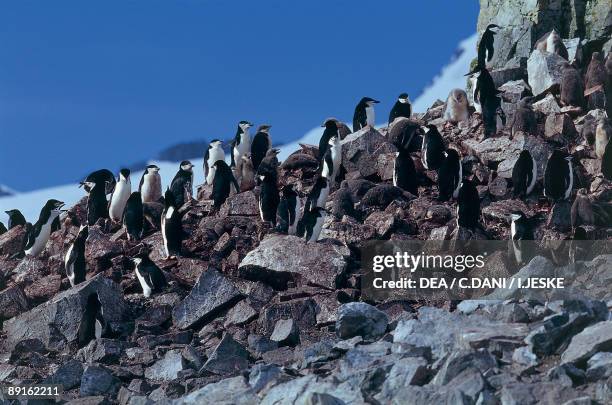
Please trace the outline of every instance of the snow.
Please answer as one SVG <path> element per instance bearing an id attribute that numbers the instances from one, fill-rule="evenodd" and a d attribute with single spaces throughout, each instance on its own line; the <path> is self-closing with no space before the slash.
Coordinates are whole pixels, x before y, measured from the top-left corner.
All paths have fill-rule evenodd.
<path id="1" fill-rule="evenodd" d="M 433 80 L 431 84 L 413 101 L 413 112 L 424 112 L 438 99 L 445 100 L 452 88 L 465 88 L 466 80 L 465 75 L 469 70 L 470 63 L 476 56 L 477 33 L 460 42 L 457 52 L 451 60 Z M 35 222 L 38 218 L 40 210 L 47 200 L 52 198 L 64 201 L 68 207 L 72 206 L 82 198 L 85 194 L 84 190 L 78 187 L 78 184 L 71 184 L 28 192 L 20 193 L 0 198 L 0 221 L 6 223 L 6 217 L 4 211 L 16 208 L 22 212 L 28 221 Z M 317 145 L 324 129 L 319 126 L 309 131 L 299 139 L 293 142 L 278 147 L 281 151 L 278 158 L 282 161 L 293 152 L 299 149 L 299 143 Z M 153 161 L 149 163 L 159 165 L 163 189 L 167 187 L 178 170 L 179 162 Z M 203 164 L 203 159 L 191 160 L 194 165 L 194 183 L 198 185 L 204 183 Z M 131 174 L 132 191 L 137 190 L 143 171 L 138 171 Z"/>

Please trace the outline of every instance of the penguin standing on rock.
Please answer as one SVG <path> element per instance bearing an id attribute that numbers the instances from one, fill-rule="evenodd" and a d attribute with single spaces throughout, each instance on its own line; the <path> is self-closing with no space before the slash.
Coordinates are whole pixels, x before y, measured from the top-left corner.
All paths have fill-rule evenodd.
<path id="1" fill-rule="evenodd" d="M 324 208 L 328 198 L 330 190 L 329 182 L 327 178 L 319 176 L 316 181 L 311 190 L 307 198 L 304 209 L 306 211 L 312 211 L 315 207 L 319 207 Z"/>
<path id="2" fill-rule="evenodd" d="M 214 163 L 219 160 L 225 160 L 225 153 L 222 146 L 222 141 L 217 139 L 213 139 L 209 144 L 204 157 L 204 165 L 205 179 L 207 184 L 212 184 L 215 175 L 214 170 Z"/>
<path id="3" fill-rule="evenodd" d="M 137 278 L 142 288 L 144 297 L 149 298 L 154 293 L 161 292 L 167 285 L 166 279 L 163 273 L 159 268 L 149 257 L 147 253 L 141 253 L 132 258 L 132 260 Z"/>
<path id="4" fill-rule="evenodd" d="M 526 263 L 530 260 L 531 252 L 529 242 L 523 242 L 526 241 L 532 241 L 534 238 L 534 218 L 528 218 L 522 211 L 514 211 L 510 217 L 511 222 L 510 237 L 510 254 L 514 259 L 518 265 Z"/>
<path id="5" fill-rule="evenodd" d="M 174 193 L 169 189 L 165 192 L 164 205 L 164 210 L 162 211 L 161 222 L 161 229 L 166 258 L 172 258 L 181 254 L 181 246 L 183 235 L 181 216 L 179 213 L 179 206 L 176 202 Z"/>
<path id="6" fill-rule="evenodd" d="M 17 226 L 24 225 L 26 225 L 26 220 L 22 213 L 17 209 L 13 209 L 11 210 L 5 211 L 9 218 L 7 225 L 9 230 Z"/>
<path id="7" fill-rule="evenodd" d="M 523 198 L 532 192 L 537 180 L 537 163 L 528 150 L 522 150 L 513 168 L 512 174 L 513 190 L 513 194 L 516 199 L 518 197 Z"/>
<path id="8" fill-rule="evenodd" d="M 486 62 L 490 62 L 494 54 L 494 36 L 498 33 L 494 30 L 501 28 L 495 24 L 489 24 L 486 29 L 482 36 L 478 46 L 478 55 L 477 60 L 478 66 L 486 67 Z"/>
<path id="9" fill-rule="evenodd" d="M 182 207 L 185 203 L 190 201 L 193 197 L 193 164 L 189 161 L 182 161 L 178 171 L 171 183 L 170 190 L 174 196 L 174 200 L 178 208 Z"/>
<path id="10" fill-rule="evenodd" d="M 44 249 L 52 231 L 52 224 L 59 216 L 64 203 L 54 199 L 49 199 L 42 209 L 38 221 L 31 227 L 29 227 L 25 240 L 25 244 L 24 249 L 26 256 L 37 257 Z"/>
<path id="11" fill-rule="evenodd" d="M 334 136 L 329 139 L 329 144 L 322 162 L 322 167 L 321 176 L 328 178 L 330 182 L 330 184 L 334 184 L 337 177 L 340 172 L 340 168 L 342 157 L 342 151 L 341 142 L 339 136 Z"/>
<path id="12" fill-rule="evenodd" d="M 142 203 L 151 202 L 159 202 L 162 196 L 161 176 L 159 174 L 159 167 L 155 165 L 148 165 L 145 169 L 141 178 L 138 191 L 140 192 L 142 199 Z"/>
<path id="13" fill-rule="evenodd" d="M 444 115 L 444 119 L 448 121 L 453 123 L 457 123 L 468 119 L 470 114 L 469 108 L 469 104 L 467 95 L 465 91 L 461 89 L 452 89 L 447 97 Z"/>
<path id="14" fill-rule="evenodd" d="M 258 129 L 256 134 L 253 139 L 251 146 L 251 158 L 253 163 L 253 167 L 256 173 L 259 168 L 259 165 L 266 155 L 267 151 L 271 148 L 272 144 L 271 139 L 269 133 L 271 126 L 269 125 L 261 125 Z"/>
<path id="15" fill-rule="evenodd" d="M 120 169 L 118 180 L 110 200 L 109 211 L 109 216 L 112 221 L 117 222 L 121 222 L 123 216 L 123 212 L 128 199 L 131 194 L 131 190 L 130 169 Z"/>
<path id="16" fill-rule="evenodd" d="M 107 331 L 107 324 L 104 318 L 102 306 L 97 293 L 91 292 L 87 298 L 85 309 L 81 318 L 77 335 L 78 336 L 77 340 L 79 348 L 85 347 L 91 340 L 100 338 L 106 335 Z"/>
<path id="17" fill-rule="evenodd" d="M 544 195 L 553 201 L 557 201 L 569 198 L 573 187 L 573 176 L 572 157 L 567 155 L 559 150 L 554 150 L 547 162 L 544 175 Z"/>
<path id="18" fill-rule="evenodd" d="M 81 226 L 75 239 L 69 247 L 66 253 L 64 261 L 66 274 L 72 287 L 85 281 L 86 271 L 85 246 L 88 235 L 88 226 Z"/>
<path id="19" fill-rule="evenodd" d="M 292 184 L 288 184 L 282 188 L 280 202 L 278 206 L 277 216 L 277 220 L 279 231 L 291 235 L 295 235 L 297 230 L 298 218 L 301 204 L 299 196 L 294 189 Z"/>
<path id="20" fill-rule="evenodd" d="M 114 175 L 110 170 L 106 169 L 102 169 L 93 172 L 89 174 L 81 184 L 82 184 L 86 192 L 89 193 L 89 187 L 85 183 L 90 183 L 105 184 L 105 194 L 109 194 L 113 192 L 116 182 Z"/>
<path id="21" fill-rule="evenodd" d="M 106 183 L 85 182 L 81 184 L 85 189 L 89 190 L 87 202 L 87 222 L 89 226 L 93 225 L 101 218 L 109 218 L 108 209 L 108 202 L 106 198 Z"/>
<path id="22" fill-rule="evenodd" d="M 339 137 L 339 121 L 334 118 L 328 118 L 321 126 L 325 128 L 319 142 L 318 155 L 319 161 L 323 160 L 326 152 L 329 145 L 329 140 L 334 137 Z"/>
<path id="23" fill-rule="evenodd" d="M 261 183 L 261 189 L 259 197 L 259 208 L 262 221 L 272 223 L 272 225 L 276 225 L 276 216 L 280 200 L 276 174 L 267 173 L 263 175 L 260 175 Z"/>
<path id="24" fill-rule="evenodd" d="M 213 188 L 211 198 L 212 196 L 214 207 L 218 210 L 230 195 L 232 183 L 233 184 L 237 193 L 240 192 L 239 186 L 234 176 L 230 167 L 222 160 L 218 160 L 212 165 L 215 169 L 215 176 L 213 180 Z"/>
<path id="25" fill-rule="evenodd" d="M 484 132 L 485 138 L 492 136 L 497 132 L 498 125 L 497 121 L 500 117 L 503 125 L 505 125 L 505 116 L 501 108 L 501 101 L 499 97 L 499 92 L 496 88 L 493 79 L 488 70 L 484 67 L 478 66 L 471 72 L 467 75 L 477 74 L 476 84 L 474 92 L 474 101 L 480 103 L 485 130 Z"/>
<path id="26" fill-rule="evenodd" d="M 239 122 L 236 134 L 231 144 L 231 148 L 232 152 L 231 157 L 231 167 L 235 169 L 235 173 L 240 176 L 243 160 L 242 158 L 245 154 L 250 152 L 251 147 L 250 128 L 254 125 L 249 122 L 244 120 Z"/>
<path id="27" fill-rule="evenodd" d="M 141 192 L 133 192 L 128 199 L 123 215 L 123 226 L 126 230 L 127 237 L 128 241 L 136 241 L 142 239 L 144 224 L 144 216 Z"/>
<path id="28" fill-rule="evenodd" d="M 398 98 L 391 110 L 389 116 L 388 123 L 391 124 L 396 118 L 401 117 L 410 118 L 411 116 L 412 109 L 409 97 L 407 93 L 401 93 Z"/>
<path id="29" fill-rule="evenodd" d="M 569 106 L 582 107 L 585 105 L 584 92 L 584 86 L 580 72 L 567 62 L 563 64 L 560 85 L 560 101 L 563 106 Z"/>
<path id="30" fill-rule="evenodd" d="M 447 201 L 453 198 L 457 198 L 461 184 L 463 174 L 461 160 L 458 152 L 453 149 L 448 149 L 445 153 L 445 159 L 438 172 L 438 186 L 439 192 L 438 201 Z"/>
<path id="31" fill-rule="evenodd" d="M 422 144 L 421 153 L 421 159 L 423 166 L 426 170 L 438 170 L 444 161 L 445 157 L 444 153 L 445 149 L 444 141 L 436 126 L 431 124 L 423 128 L 425 133 Z"/>
<path id="32" fill-rule="evenodd" d="M 605 117 L 601 117 L 596 127 L 595 134 L 595 148 L 596 156 L 600 159 L 602 159 L 609 141 L 612 136 L 612 127 L 608 121 Z"/>
<path id="33" fill-rule="evenodd" d="M 245 191 L 252 190 L 255 186 L 255 174 L 252 161 L 250 151 L 241 156 L 242 161 L 240 177 L 240 191 L 244 192 Z"/>
<path id="34" fill-rule="evenodd" d="M 480 198 L 477 190 L 470 179 L 463 180 L 459 190 L 457 199 L 458 203 L 457 210 L 457 222 L 458 226 L 471 229 L 475 229 L 480 224 L 478 223 L 480 216 Z"/>
<path id="35" fill-rule="evenodd" d="M 396 152 L 396 157 L 394 161 L 393 180 L 393 185 L 406 191 L 418 197 L 418 186 L 417 175 L 413 160 L 410 154 L 406 149 L 402 148 L 399 152 Z"/>
<path id="36" fill-rule="evenodd" d="M 305 210 L 303 215 L 298 225 L 297 235 L 304 238 L 308 242 L 316 242 L 320 235 L 326 215 L 325 209 L 320 207 L 315 207 L 311 210 Z"/>
<path id="37" fill-rule="evenodd" d="M 363 97 L 357 105 L 354 112 L 353 121 L 353 132 L 356 132 L 360 130 L 369 125 L 369 126 L 374 127 L 375 123 L 375 116 L 374 105 L 380 102 L 369 97 Z"/>

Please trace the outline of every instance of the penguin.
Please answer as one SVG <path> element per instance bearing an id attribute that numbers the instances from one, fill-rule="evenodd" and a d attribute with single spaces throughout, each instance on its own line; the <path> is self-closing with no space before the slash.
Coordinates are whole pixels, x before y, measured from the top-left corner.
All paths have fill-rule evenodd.
<path id="1" fill-rule="evenodd" d="M 464 179 L 459 190 L 457 198 L 458 203 L 457 210 L 457 225 L 460 227 L 464 227 L 470 229 L 474 229 L 479 226 L 480 208 L 480 200 L 478 192 L 472 181 L 468 179 Z"/>
<path id="2" fill-rule="evenodd" d="M 602 159 L 606 149 L 607 145 L 612 137 L 612 127 L 608 121 L 605 117 L 601 117 L 598 122 L 595 132 L 595 148 L 596 156 L 600 159 Z"/>
<path id="3" fill-rule="evenodd" d="M 334 118 L 327 118 L 322 125 L 325 129 L 319 141 L 318 156 L 319 161 L 323 160 L 326 152 L 329 145 L 329 140 L 333 137 L 339 137 L 339 122 Z"/>
<path id="4" fill-rule="evenodd" d="M 134 269 L 138 280 L 142 288 L 144 297 L 149 298 L 154 293 L 161 292 L 167 285 L 166 279 L 163 273 L 160 269 L 149 257 L 147 253 L 140 253 L 131 259 L 134 264 Z"/>
<path id="5" fill-rule="evenodd" d="M 375 125 L 375 116 L 374 105 L 380 102 L 369 97 L 363 97 L 359 102 L 355 108 L 353 119 L 353 132 L 357 132 L 368 125 L 372 127 Z"/>
<path id="6" fill-rule="evenodd" d="M 242 158 L 245 154 L 250 152 L 251 146 L 250 128 L 254 125 L 247 121 L 243 120 L 238 123 L 237 131 L 231 144 L 231 148 L 232 152 L 231 157 L 231 167 L 235 168 L 235 172 L 239 177 L 241 173 L 241 168 L 244 161 Z"/>
<path id="7" fill-rule="evenodd" d="M 510 217 L 511 221 L 510 232 L 510 245 L 511 255 L 517 264 L 519 265 L 527 263 L 530 259 L 531 253 L 529 242 L 523 242 L 526 241 L 532 241 L 534 238 L 534 218 L 528 218 L 522 211 L 513 211 Z"/>
<path id="8" fill-rule="evenodd" d="M 452 198 L 457 198 L 461 184 L 463 173 L 461 161 L 459 154 L 455 149 L 448 149 L 445 153 L 445 159 L 438 172 L 438 186 L 439 192 L 438 201 L 447 201 Z"/>
<path id="9" fill-rule="evenodd" d="M 24 250 L 26 255 L 32 257 L 37 257 L 44 249 L 52 231 L 52 224 L 59 216 L 62 211 L 61 209 L 65 204 L 63 202 L 53 199 L 49 199 L 40 212 L 39 218 L 35 224 L 29 227 L 25 240 Z"/>
<path id="10" fill-rule="evenodd" d="M 161 230 L 166 258 L 172 258 L 181 254 L 181 245 L 183 236 L 182 219 L 179 213 L 179 206 L 176 202 L 174 193 L 168 188 L 165 193 L 164 203 L 164 207 L 161 218 Z"/>
<path id="11" fill-rule="evenodd" d="M 605 179 L 612 181 L 612 142 L 608 142 L 601 160 L 601 172 Z"/>
<path id="12" fill-rule="evenodd" d="M 425 134 L 423 140 L 421 150 L 421 159 L 423 166 L 426 170 L 438 170 L 442 164 L 445 158 L 444 152 L 445 150 L 444 140 L 435 125 L 430 124 L 422 128 Z"/>
<path id="13" fill-rule="evenodd" d="M 79 348 L 85 347 L 91 340 L 101 338 L 106 334 L 107 326 L 103 314 L 103 308 L 97 293 L 93 292 L 88 295 L 87 299 L 77 334 L 77 342 Z"/>
<path id="14" fill-rule="evenodd" d="M 204 172 L 205 176 L 206 184 L 212 184 L 215 175 L 214 170 L 214 163 L 219 160 L 225 160 L 225 153 L 222 146 L 222 141 L 217 139 L 213 139 L 209 144 L 204 157 Z"/>
<path id="15" fill-rule="evenodd" d="M 544 175 L 544 195 L 554 201 L 566 199 L 570 197 L 573 186 L 573 176 L 572 157 L 566 155 L 559 150 L 554 150 L 547 162 Z"/>
<path id="16" fill-rule="evenodd" d="M 594 225 L 595 219 L 592 203 L 588 197 L 587 190 L 584 188 L 578 190 L 570 211 L 571 224 L 572 228 L 582 225 Z"/>
<path id="17" fill-rule="evenodd" d="M 159 167 L 155 165 L 150 165 L 146 167 L 141 178 L 138 191 L 140 192 L 142 199 L 142 203 L 151 202 L 159 202 L 162 196 L 161 176 L 159 174 Z"/>
<path id="18" fill-rule="evenodd" d="M 456 123 L 467 120 L 470 114 L 469 109 L 469 104 L 467 95 L 465 91 L 461 89 L 456 88 L 451 90 L 447 98 L 446 103 L 444 114 L 444 119 L 449 122 Z"/>
<path id="19" fill-rule="evenodd" d="M 592 56 L 585 75 L 585 89 L 588 90 L 597 86 L 601 86 L 605 89 L 607 78 L 607 74 L 605 62 L 603 61 L 602 54 L 598 52 L 594 52 Z"/>
<path id="20" fill-rule="evenodd" d="M 561 38 L 556 29 L 552 30 L 544 35 L 538 40 L 534 46 L 534 48 L 545 52 L 554 53 L 558 55 L 567 60 L 569 56 L 567 49 L 564 44 Z"/>
<path id="21" fill-rule="evenodd" d="M 109 194 L 113 192 L 116 182 L 114 175 L 110 170 L 106 169 L 102 169 L 93 172 L 89 174 L 81 184 L 86 183 L 91 183 L 106 184 L 105 189 L 105 194 Z M 89 193 L 88 185 L 87 187 L 85 184 L 84 188 L 87 193 Z"/>
<path id="22" fill-rule="evenodd" d="M 537 163 L 528 150 L 523 150 L 519 155 L 519 157 L 515 163 L 512 172 L 513 194 L 515 198 L 524 198 L 532 192 L 537 180 Z"/>
<path id="23" fill-rule="evenodd" d="M 26 224 L 26 220 L 22 213 L 17 209 L 13 209 L 11 210 L 5 211 L 9 218 L 7 225 L 9 230 L 17 226 L 24 225 Z"/>
<path id="24" fill-rule="evenodd" d="M 496 88 L 492 77 L 486 68 L 477 66 L 474 70 L 467 75 L 476 74 L 476 85 L 474 91 L 474 98 L 475 102 L 479 102 L 482 110 L 482 116 L 485 128 L 484 135 L 487 138 L 493 135 L 497 132 L 497 119 L 498 115 L 502 117 L 502 120 L 505 120 L 501 106 L 501 101 L 499 97 L 499 92 Z"/>
<path id="25" fill-rule="evenodd" d="M 5 225 L 1 222 L 0 223 L 0 235 L 4 234 L 4 233 L 8 232 L 8 231 Z"/>
<path id="26" fill-rule="evenodd" d="M 65 255 L 64 262 L 66 274 L 69 281 L 72 287 L 85 281 L 87 269 L 86 268 L 85 248 L 89 227 L 87 226 L 81 226 L 74 241 L 70 245 Z"/>
<path id="27" fill-rule="evenodd" d="M 304 208 L 305 211 L 312 211 L 315 207 L 319 207 L 324 208 L 328 198 L 330 189 L 328 179 L 324 177 L 319 176 L 316 181 L 307 197 Z"/>
<path id="28" fill-rule="evenodd" d="M 412 108 L 408 93 L 401 93 L 392 108 L 389 115 L 388 123 L 391 124 L 396 118 L 401 117 L 410 118 L 411 116 Z"/>
<path id="29" fill-rule="evenodd" d="M 237 193 L 240 192 L 239 187 L 230 167 L 222 160 L 218 160 L 212 165 L 215 169 L 215 176 L 213 180 L 213 188 L 211 197 L 212 197 L 214 206 L 217 210 L 226 200 L 230 194 L 232 184 L 233 184 Z"/>
<path id="30" fill-rule="evenodd" d="M 180 164 L 179 169 L 172 181 L 170 186 L 170 190 L 174 196 L 174 200 L 177 208 L 181 208 L 185 203 L 190 201 L 193 197 L 193 164 L 189 161 L 182 161 Z"/>
<path id="31" fill-rule="evenodd" d="M 299 214 L 301 206 L 301 201 L 292 184 L 289 184 L 282 187 L 280 201 L 278 206 L 277 215 L 278 230 L 283 233 L 286 233 L 290 235 L 296 235 Z"/>
<path id="32" fill-rule="evenodd" d="M 87 224 L 90 226 L 94 225 L 100 218 L 109 218 L 108 209 L 108 202 L 106 198 L 106 183 L 83 182 L 81 186 L 88 190 L 87 207 Z"/>
<path id="33" fill-rule="evenodd" d="M 355 218 L 357 216 L 355 211 L 353 197 L 351 192 L 347 181 L 343 181 L 339 189 L 334 194 L 332 209 L 332 213 L 336 218 L 340 220 L 345 215 Z"/>
<path id="34" fill-rule="evenodd" d="M 322 229 L 323 224 L 325 220 L 326 212 L 324 208 L 320 207 L 315 207 L 311 210 L 305 210 L 303 215 L 298 225 L 298 236 L 302 237 L 308 242 L 316 242 L 318 239 Z"/>
<path id="35" fill-rule="evenodd" d="M 582 107 L 585 105 L 584 94 L 584 87 L 580 72 L 567 62 L 563 64 L 560 85 L 560 101 L 563 106 L 569 106 Z"/>
<path id="36" fill-rule="evenodd" d="M 485 30 L 482 36 L 478 46 L 478 53 L 477 60 L 478 66 L 486 67 L 486 62 L 490 62 L 494 54 L 494 36 L 498 33 L 494 30 L 501 28 L 495 24 L 489 24 Z"/>
<path id="37" fill-rule="evenodd" d="M 511 138 L 513 138 L 515 133 L 520 132 L 531 134 L 535 134 L 537 130 L 537 116 L 530 103 L 533 97 L 524 97 L 517 103 L 517 107 L 513 116 L 513 121 L 511 127 Z"/>
<path id="38" fill-rule="evenodd" d="M 144 224 L 144 218 L 142 197 L 140 192 L 133 192 L 128 199 L 123 215 L 123 226 L 126 230 L 128 241 L 136 241 L 142 239 Z"/>
<path id="39" fill-rule="evenodd" d="M 265 156 L 260 163 L 259 167 L 256 174 L 258 176 L 271 175 L 277 177 L 277 171 L 279 164 L 278 158 L 277 157 L 281 150 L 277 148 L 272 148 L 267 151 Z"/>
<path id="40" fill-rule="evenodd" d="M 240 177 L 240 192 L 251 190 L 255 187 L 255 173 L 253 168 L 253 164 L 251 158 L 251 153 L 247 152 L 241 156 L 242 161 Z"/>
<path id="41" fill-rule="evenodd" d="M 393 176 L 393 185 L 402 189 L 418 197 L 418 188 L 417 175 L 413 160 L 410 154 L 406 149 L 402 148 L 399 152 L 396 152 L 396 157 L 394 161 Z"/>
<path id="42" fill-rule="evenodd" d="M 271 148 L 272 143 L 270 138 L 269 131 L 271 127 L 270 125 L 261 125 L 258 129 L 256 134 L 253 138 L 251 146 L 251 158 L 253 163 L 253 167 L 256 173 L 260 164 L 266 155 L 267 151 Z"/>
<path id="43" fill-rule="evenodd" d="M 110 200 L 109 211 L 109 216 L 112 221 L 117 222 L 121 222 L 123 217 L 123 212 L 128 199 L 131 193 L 131 189 L 130 170 L 125 168 L 120 170 L 117 182 Z"/>
<path id="44" fill-rule="evenodd" d="M 259 175 L 261 182 L 261 188 L 259 198 L 259 209 L 261 218 L 263 222 L 268 222 L 275 226 L 276 222 L 276 216 L 280 200 L 278 187 L 277 184 L 277 177 L 276 173 L 267 173 Z"/>
<path id="45" fill-rule="evenodd" d="M 321 176 L 328 178 L 331 184 L 333 185 L 340 171 L 341 162 L 342 158 L 342 149 L 341 142 L 339 136 L 334 136 L 329 139 L 328 146 L 324 157 L 322 163 Z"/>

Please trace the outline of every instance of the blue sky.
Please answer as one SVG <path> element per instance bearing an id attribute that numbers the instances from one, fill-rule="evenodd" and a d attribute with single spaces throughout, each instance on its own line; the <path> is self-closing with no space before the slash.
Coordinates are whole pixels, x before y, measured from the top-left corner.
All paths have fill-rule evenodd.
<path id="1" fill-rule="evenodd" d="M 22 0 L 0 4 L 0 183 L 22 191 L 75 181 L 91 170 L 106 167 L 112 170 L 156 156 L 159 151 L 173 144 L 200 139 L 231 138 L 240 119 L 273 124 L 271 135 L 276 144 L 296 139 L 331 115 L 350 121 L 356 102 L 365 95 L 382 100 L 377 121 L 384 121 L 396 96 L 406 90 L 413 99 L 449 59 L 460 41 L 475 32 L 478 9 L 477 0 L 379 1 L 335 1 L 311 0 L 307 2 L 277 1 L 107 1 L 103 2 Z"/>

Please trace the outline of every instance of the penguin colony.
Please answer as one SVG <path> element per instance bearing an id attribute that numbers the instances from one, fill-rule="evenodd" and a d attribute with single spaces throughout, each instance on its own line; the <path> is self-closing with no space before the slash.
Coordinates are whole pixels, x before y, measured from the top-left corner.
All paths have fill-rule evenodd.
<path id="1" fill-rule="evenodd" d="M 260 218 L 267 231 L 299 236 L 312 244 L 320 238 L 327 214 L 339 219 L 358 216 L 355 204 L 360 200 L 365 207 L 368 201 L 385 201 L 401 195 L 418 196 L 425 189 L 434 191 L 439 201 L 455 203 L 457 227 L 471 230 L 482 229 L 478 179 L 464 169 L 468 158 L 448 135 L 448 130 L 470 119 L 475 110 L 481 112 L 484 138 L 496 137 L 506 125 L 500 94 L 488 69 L 488 63 L 494 58 L 494 37 L 502 27 L 492 24 L 485 29 L 478 47 L 477 64 L 468 74 L 474 82 L 474 107 L 470 106 L 465 90 L 453 89 L 448 95 L 443 114 L 444 123 L 423 125 L 413 114 L 408 93 L 400 93 L 389 114 L 387 137 L 396 150 L 393 162 L 392 184 L 378 189 L 379 195 L 371 195 L 368 180 L 348 180 L 343 162 L 343 140 L 351 130 L 336 118 L 328 118 L 321 125 L 324 129 L 314 156 L 297 151 L 281 166 L 277 157 L 279 150 L 273 147 L 270 124 L 261 125 L 251 134 L 252 123 L 245 120 L 239 121 L 228 152 L 230 164 L 226 163 L 224 144 L 219 138 L 212 140 L 205 152 L 203 171 L 213 213 L 220 210 L 231 195 L 256 189 Z M 87 279 L 86 249 L 90 226 L 98 225 L 108 231 L 122 227 L 129 242 L 135 243 L 153 229 L 161 232 L 166 260 L 175 260 L 182 255 L 182 241 L 188 236 L 181 223 L 195 200 L 193 196 L 193 163 L 182 161 L 167 190 L 163 191 L 159 166 L 148 165 L 143 172 L 137 190 L 132 190 L 130 169 L 121 169 L 116 177 L 107 169 L 92 172 L 80 183 L 87 195 L 86 221 L 80 225 L 78 232 L 65 246 L 64 269 L 72 287 Z M 512 194 L 517 199 L 543 199 L 552 204 L 571 199 L 575 186 L 575 158 L 568 150 L 555 149 L 546 160 L 543 172 L 538 172 L 538 163 L 528 148 L 519 152 L 511 174 Z M 583 75 L 577 65 L 566 63 L 563 67 L 559 98 L 562 105 L 586 108 L 590 103 L 584 96 L 585 88 L 602 87 L 609 90 L 611 77 L 610 60 L 595 51 Z M 6 212 L 9 218 L 7 226 L 0 223 L 0 234 L 19 226 L 25 227 L 26 233 L 21 254 L 32 257 L 41 255 L 52 233 L 60 228 L 59 218 L 64 206 L 63 202 L 51 199 L 45 203 L 36 222 L 29 224 L 17 208 Z M 600 161 L 600 177 L 612 181 L 612 126 L 605 115 L 584 124 L 585 147 Z M 518 263 L 525 263 L 527 255 L 523 241 L 533 240 L 537 219 L 517 210 L 508 217 L 511 254 Z M 146 298 L 168 285 L 163 271 L 149 258 L 149 251 L 140 251 L 132 256 L 133 270 Z M 527 95 L 519 101 L 508 128 L 511 139 L 517 132 L 538 136 L 537 116 L 532 107 L 535 98 Z M 584 226 L 596 222 L 594 208 L 585 189 L 581 189 L 575 197 L 571 212 L 573 235 L 578 239 L 586 239 Z M 364 96 L 355 106 L 352 126 L 353 132 L 366 131 L 375 125 L 375 106 L 380 101 Z M 294 169 L 315 169 L 315 179 L 308 191 L 278 176 L 289 165 Z M 567 59 L 567 52 L 557 32 L 553 30 L 542 37 L 535 45 L 536 49 L 556 53 Z M 153 204 L 164 206 L 156 220 L 148 209 Z M 92 322 L 99 316 L 95 296 L 92 300 Z"/>

